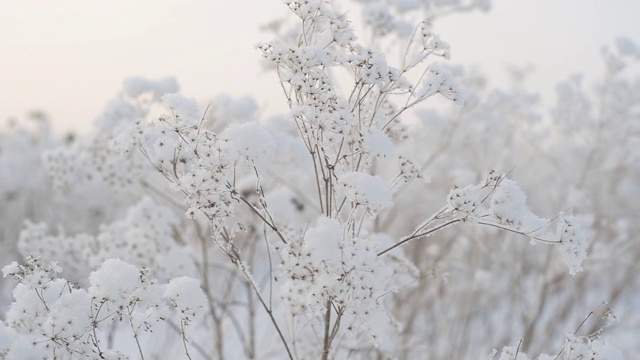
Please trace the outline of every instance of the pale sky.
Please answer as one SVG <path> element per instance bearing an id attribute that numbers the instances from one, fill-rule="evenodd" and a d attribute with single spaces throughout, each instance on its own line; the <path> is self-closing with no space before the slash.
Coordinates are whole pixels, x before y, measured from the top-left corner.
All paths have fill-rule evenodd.
<path id="1" fill-rule="evenodd" d="M 274 75 L 263 75 L 254 44 L 271 36 L 258 31 L 258 27 L 279 16 L 287 15 L 287 10 L 280 0 L 125 0 L 0 0 L 0 123 L 12 116 L 22 118 L 30 109 L 42 109 L 52 117 L 56 131 L 85 130 L 119 89 L 124 77 L 141 76 L 153 79 L 169 76 L 176 76 L 184 95 L 206 102 L 222 93 L 255 96 L 265 112 L 279 108 L 279 90 Z M 556 82 L 575 72 L 601 73 L 599 49 L 619 35 L 625 35 L 640 44 L 640 1 L 620 0 L 493 0 L 493 10 L 486 14 L 455 15 L 436 23 L 435 31 L 451 44 L 453 62 L 480 66 L 498 86 L 506 85 L 505 68 L 511 65 L 534 65 L 535 69 L 528 85 L 550 99 Z"/>

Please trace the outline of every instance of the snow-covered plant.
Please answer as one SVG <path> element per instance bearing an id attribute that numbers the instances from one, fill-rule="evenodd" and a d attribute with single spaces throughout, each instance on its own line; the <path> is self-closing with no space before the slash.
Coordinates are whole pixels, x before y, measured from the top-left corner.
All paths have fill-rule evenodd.
<path id="1" fill-rule="evenodd" d="M 23 254 L 37 254 L 45 262 L 57 262 L 67 271 L 66 275 L 68 279 L 77 282 L 82 282 L 92 270 L 98 267 L 105 261 L 112 258 L 117 258 L 132 264 L 150 269 L 155 277 L 162 281 L 178 276 L 187 275 L 194 276 L 198 273 L 186 247 L 175 242 L 173 231 L 178 221 L 170 210 L 156 204 L 147 197 L 129 207 L 124 218 L 101 226 L 97 235 L 82 233 L 70 237 L 63 234 L 51 235 L 46 223 L 26 223 L 17 244 L 19 251 Z"/>
<path id="2" fill-rule="evenodd" d="M 130 357 L 114 348 L 114 333 L 125 330 L 133 338 L 141 359 L 145 357 L 140 343 L 145 335 L 157 329 L 160 322 L 176 323 L 178 335 L 184 339 L 184 355 L 190 359 L 186 329 L 201 313 L 207 301 L 200 288 L 199 281 L 193 278 L 181 277 L 173 279 L 167 284 L 159 283 L 149 273 L 149 269 L 136 267 L 118 259 L 109 259 L 89 275 L 89 288 L 79 288 L 58 275 L 63 269 L 55 263 L 43 264 L 39 258 L 29 257 L 24 265 L 13 263 L 3 268 L 3 277 L 11 276 L 18 282 L 12 294 L 14 299 L 4 321 L 0 321 L 1 338 L 0 355 L 4 359 L 34 359 L 38 358 L 57 359 L 126 359 Z"/>
<path id="3" fill-rule="evenodd" d="M 384 54 L 358 44 L 350 26 L 326 1 L 305 2 L 287 1 L 287 6 L 300 18 L 299 32 L 291 43 L 276 40 L 257 46 L 278 74 L 290 110 L 287 121 L 294 125 L 292 133 L 266 127 L 255 120 L 236 125 L 232 124 L 218 132 L 208 129 L 194 101 L 175 95 L 164 95 L 163 100 L 169 112 L 148 123 L 140 123 L 131 136 L 150 162 L 184 197 L 189 217 L 204 216 L 210 223 L 213 240 L 253 287 L 269 316 L 289 357 L 299 354 L 321 354 L 322 358 L 373 346 L 387 356 L 395 352 L 388 340 L 393 338 L 394 320 L 386 308 L 384 297 L 397 283 L 396 277 L 414 274 L 410 266 L 398 267 L 392 263 L 407 261 L 400 256 L 385 258 L 387 252 L 409 241 L 432 234 L 458 222 L 471 221 L 525 235 L 539 241 L 564 245 L 573 274 L 577 272 L 585 255 L 584 239 L 568 217 L 560 219 L 565 226 L 557 233 L 548 231 L 549 220 L 539 218 L 528 210 L 524 193 L 514 182 L 492 172 L 485 184 L 452 191 L 445 207 L 421 223 L 412 234 L 405 236 L 395 245 L 378 244 L 372 240 L 381 230 L 376 225 L 393 204 L 393 193 L 374 167 L 384 159 L 397 160 L 393 143 L 407 137 L 401 115 L 437 93 L 462 105 L 463 94 L 447 67 L 427 63 L 432 56 L 447 56 L 447 47 L 429 32 L 426 23 L 420 24 L 411 37 L 401 69 L 389 65 Z M 266 244 L 281 261 L 281 269 L 274 272 L 283 284 L 280 290 L 284 308 L 277 309 L 292 317 L 289 328 L 305 328 L 309 335 L 291 338 L 282 332 L 283 324 L 273 317 L 272 304 L 267 305 L 254 278 L 255 274 L 236 245 L 235 228 L 247 229 L 255 220 L 245 224 L 237 214 L 243 210 L 252 213 L 262 224 Z M 288 164 L 287 173 L 299 173 L 296 187 L 305 194 L 315 193 L 316 200 L 304 199 L 316 210 L 299 223 L 290 218 L 284 221 L 271 212 L 267 196 L 278 178 L 270 173 L 269 162 L 278 152 L 274 137 L 293 137 L 309 154 L 300 164 Z M 336 76 L 341 72 L 352 73 L 353 83 L 346 90 Z M 414 84 L 404 75 L 418 66 L 423 68 L 422 74 Z M 315 334 L 318 340 L 304 342 Z M 271 259 L 268 271 L 274 271 Z"/>
<path id="4" fill-rule="evenodd" d="M 553 360 L 557 359 L 568 360 L 580 360 L 584 359 L 603 360 L 616 360 L 624 358 L 622 352 L 606 341 L 602 336 L 603 331 L 617 321 L 616 317 L 612 312 L 610 308 L 606 307 L 604 311 L 600 312 L 601 320 L 605 322 L 602 327 L 589 334 L 580 336 L 577 334 L 581 327 L 591 316 L 595 314 L 592 310 L 578 327 L 575 332 L 566 334 L 566 338 L 564 343 L 558 353 L 553 355 L 542 354 L 535 358 L 537 360 Z M 499 360 L 526 360 L 530 359 L 521 349 L 523 339 L 520 339 L 518 346 L 505 346 L 500 353 Z M 494 349 L 488 358 L 490 360 L 494 359 L 498 352 Z"/>
<path id="5" fill-rule="evenodd" d="M 37 148 L 59 200 L 52 202 L 54 217 L 27 220 L 14 245 L 27 260 L 4 267 L 4 274 L 17 280 L 11 306 L 0 325 L 0 358 L 167 358 L 331 359 L 356 358 L 486 358 L 494 348 L 503 348 L 501 359 L 516 359 L 561 348 L 556 358 L 574 359 L 580 356 L 619 356 L 604 333 L 612 331 L 597 321 L 585 324 L 581 333 L 565 334 L 583 311 L 604 299 L 617 308 L 639 287 L 628 267 L 616 267 L 611 258 L 633 263 L 640 257 L 633 214 L 638 212 L 634 179 L 638 179 L 637 82 L 626 81 L 625 66 L 640 53 L 630 40 L 618 40 L 618 52 L 606 50 L 607 76 L 597 94 L 599 110 L 590 109 L 593 95 L 583 91 L 577 77 L 559 87 L 560 99 L 549 122 L 534 108 L 535 96 L 518 87 L 509 91 L 485 89 L 480 78 L 446 62 L 451 49 L 434 30 L 438 15 L 487 7 L 486 1 L 362 1 L 364 41 L 337 3 L 322 0 L 284 1 L 294 20 L 272 40 L 256 45 L 268 69 L 276 73 L 288 112 L 268 119 L 259 118 L 255 100 L 220 96 L 206 106 L 178 93 L 175 81 L 131 78 L 95 123 L 95 131 L 69 142 Z M 150 332 L 170 339 L 165 346 L 155 344 Z M 604 180 L 596 175 L 605 172 L 622 175 Z"/>

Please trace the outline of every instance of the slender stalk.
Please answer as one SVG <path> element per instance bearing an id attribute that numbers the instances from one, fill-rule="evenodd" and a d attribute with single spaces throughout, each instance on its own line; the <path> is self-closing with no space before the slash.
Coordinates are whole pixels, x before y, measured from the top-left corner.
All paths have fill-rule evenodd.
<path id="1" fill-rule="evenodd" d="M 551 240 L 543 239 L 539 237 L 533 236 L 527 233 L 498 224 L 490 222 L 483 221 L 479 221 L 476 223 L 483 225 L 485 225 L 497 228 L 503 230 L 521 235 L 530 237 L 535 240 L 545 243 L 550 244 L 557 244 L 561 241 L 555 241 Z"/>
<path id="2" fill-rule="evenodd" d="M 252 278 L 248 273 L 246 268 L 241 262 L 237 262 L 236 265 L 239 270 L 244 274 L 247 280 L 253 289 L 259 301 L 267 313 L 279 336 L 284 346 L 290 360 L 294 359 L 290 349 L 288 343 L 277 322 L 273 314 L 272 309 L 268 306 Z"/>
<path id="3" fill-rule="evenodd" d="M 326 310 L 324 318 L 324 333 L 323 350 L 321 360 L 327 360 L 329 353 L 331 344 L 330 331 L 331 314 L 332 310 L 331 301 L 327 300 L 325 304 Z"/>
<path id="4" fill-rule="evenodd" d="M 257 208 L 242 196 L 237 197 L 250 208 L 264 223 L 265 224 L 275 232 L 282 241 L 282 242 L 286 244 L 288 243 L 284 237 L 275 224 L 274 224 L 263 216 Z M 236 195 L 238 195 L 237 192 Z"/>
<path id="5" fill-rule="evenodd" d="M 181 321 L 181 333 L 182 341 L 185 352 L 186 357 L 190 360 L 191 360 L 191 356 L 190 356 L 187 345 L 187 341 L 185 332 L 184 321 Z"/>
<path id="6" fill-rule="evenodd" d="M 444 223 L 429 230 L 422 233 L 417 234 L 406 237 L 396 244 L 378 253 L 377 256 L 380 256 L 396 248 L 397 247 L 402 245 L 411 240 L 423 237 L 428 236 L 438 231 L 458 222 L 462 221 L 462 219 L 455 219 Z"/>
<path id="7" fill-rule="evenodd" d="M 203 358 L 208 359 L 212 359 L 211 357 L 203 347 L 197 343 L 192 340 L 191 339 L 190 343 L 193 348 L 197 350 L 197 351 Z M 181 327 L 179 327 L 170 320 L 168 318 L 166 321 L 170 328 L 174 330 L 174 331 L 179 334 L 183 334 L 182 333 Z"/>

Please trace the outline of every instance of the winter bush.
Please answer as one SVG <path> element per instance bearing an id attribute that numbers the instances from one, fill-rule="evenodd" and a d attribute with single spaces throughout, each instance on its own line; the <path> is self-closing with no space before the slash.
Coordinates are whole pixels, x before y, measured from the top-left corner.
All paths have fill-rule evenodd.
<path id="1" fill-rule="evenodd" d="M 535 96 L 517 87 L 509 91 L 485 88 L 483 77 L 447 63 L 451 48 L 434 30 L 439 14 L 488 9 L 487 1 L 358 1 L 362 10 L 362 31 L 371 37 L 360 41 L 342 8 L 325 0 L 283 1 L 293 14 L 281 23 L 273 39 L 256 45 L 267 69 L 276 73 L 289 111 L 273 118 L 259 118 L 255 100 L 222 95 L 206 107 L 178 93 L 176 80 L 129 78 L 87 135 L 60 140 L 51 134 L 42 115 L 34 114 L 38 127 L 29 131 L 16 126 L 0 136 L 2 208 L 3 311 L 0 323 L 0 359 L 239 359 L 417 359 L 619 359 L 640 353 L 637 274 L 640 161 L 640 81 L 632 75 L 640 50 L 630 39 L 617 39 L 615 49 L 604 48 L 605 72 L 594 91 L 587 90 L 576 76 L 558 86 L 558 101 L 550 117 L 543 117 Z"/>

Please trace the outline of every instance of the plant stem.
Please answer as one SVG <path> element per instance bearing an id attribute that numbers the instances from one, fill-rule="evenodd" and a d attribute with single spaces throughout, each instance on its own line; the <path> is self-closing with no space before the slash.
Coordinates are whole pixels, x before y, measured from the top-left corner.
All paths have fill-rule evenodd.
<path id="1" fill-rule="evenodd" d="M 331 311 L 332 309 L 330 300 L 327 300 L 325 304 L 326 310 L 324 318 L 324 339 L 323 350 L 321 360 L 327 360 L 328 358 L 330 348 L 331 344 L 330 333 Z"/>

